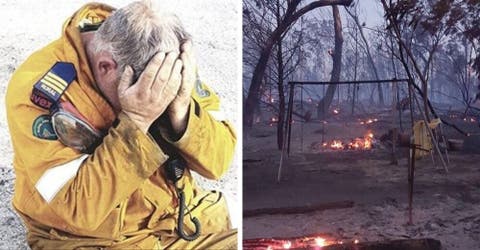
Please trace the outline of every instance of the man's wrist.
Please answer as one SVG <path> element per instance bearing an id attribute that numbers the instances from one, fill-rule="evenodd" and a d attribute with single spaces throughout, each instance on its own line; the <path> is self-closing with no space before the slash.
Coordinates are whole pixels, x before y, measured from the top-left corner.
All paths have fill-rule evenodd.
<path id="1" fill-rule="evenodd" d="M 139 129 L 140 130 L 145 134 L 147 134 L 150 124 L 148 124 L 141 119 L 138 118 L 138 116 L 132 113 L 128 112 L 123 112 Z"/>
<path id="2" fill-rule="evenodd" d="M 171 130 L 172 139 L 176 139 L 181 138 L 183 134 L 184 134 L 187 128 L 190 108 L 190 102 L 189 102 L 185 105 L 179 105 L 179 107 L 172 107 L 170 110 L 169 115 L 171 126 L 172 132 Z"/>

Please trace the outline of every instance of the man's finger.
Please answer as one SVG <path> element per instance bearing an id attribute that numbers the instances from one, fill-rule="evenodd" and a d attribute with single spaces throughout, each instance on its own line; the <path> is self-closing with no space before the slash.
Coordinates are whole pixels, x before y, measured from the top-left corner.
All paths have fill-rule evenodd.
<path id="1" fill-rule="evenodd" d="M 173 66 L 171 69 L 167 74 L 167 76 L 163 75 L 164 73 L 159 72 L 156 77 L 154 85 L 152 85 L 152 90 L 151 88 L 152 93 L 154 93 L 160 96 L 168 95 L 170 94 L 169 92 L 172 88 L 171 77 L 175 74 L 179 74 L 179 70 L 178 68 L 182 69 L 182 64 L 181 60 L 176 60 L 173 62 Z M 173 92 L 174 97 L 176 95 L 176 91 L 178 91 L 178 88 L 176 88 L 174 94 Z M 167 61 L 168 57 L 165 61 L 166 63 Z M 163 64 L 162 67 L 163 69 Z"/>
<path id="2" fill-rule="evenodd" d="M 190 53 L 191 49 L 192 51 L 193 46 L 193 42 L 190 40 L 188 40 L 183 43 L 182 44 L 180 48 L 181 53 L 182 52 L 185 52 Z"/>
<path id="3" fill-rule="evenodd" d="M 183 63 L 183 67 L 184 69 L 187 68 L 187 69 L 191 67 L 191 59 L 189 55 L 187 53 L 183 52 L 182 54 L 181 52 L 180 59 L 181 59 Z"/>
<path id="4" fill-rule="evenodd" d="M 181 45 L 181 49 L 180 50 L 182 55 L 184 55 L 184 59 L 181 60 L 188 60 L 188 64 L 195 64 L 195 61 L 193 47 L 193 43 L 190 41 L 192 40 L 189 40 L 187 41 Z M 185 64 L 185 61 L 184 62 Z"/>
<path id="5" fill-rule="evenodd" d="M 150 89 L 153 84 L 156 77 L 162 64 L 166 59 L 165 58 L 165 53 L 163 52 L 159 52 L 151 59 L 139 78 L 137 82 L 139 84 L 139 88 L 145 90 Z"/>
<path id="6" fill-rule="evenodd" d="M 169 78 L 169 84 L 167 87 L 168 90 L 172 93 L 174 97 L 176 96 L 181 86 L 181 72 L 182 66 L 183 64 L 181 60 L 177 59 L 175 62 L 175 63 Z"/>
<path id="7" fill-rule="evenodd" d="M 167 54 L 165 59 L 162 64 L 158 72 L 158 74 L 152 86 L 151 85 L 152 89 L 162 89 L 162 86 L 166 84 L 168 81 L 170 77 L 172 69 L 175 63 L 178 56 L 178 54 L 174 52 L 171 52 Z"/>
<path id="8" fill-rule="evenodd" d="M 182 53 L 181 58 L 183 62 L 183 68 L 181 73 L 182 75 L 182 91 L 187 93 L 180 93 L 183 95 L 190 95 L 192 90 L 194 86 L 196 69 L 195 70 L 196 65 L 192 62 L 192 58 L 194 58 L 186 53 Z"/>
<path id="9" fill-rule="evenodd" d="M 123 72 L 119 83 L 117 89 L 118 87 L 118 93 L 123 93 L 128 89 L 131 84 L 133 80 L 133 69 L 129 66 L 127 65 L 125 68 L 124 72 Z"/>
<path id="10" fill-rule="evenodd" d="M 181 72 L 183 64 L 182 60 L 177 59 L 175 62 L 174 66 L 172 70 L 169 78 L 169 82 L 172 81 L 179 81 L 181 76 Z"/>

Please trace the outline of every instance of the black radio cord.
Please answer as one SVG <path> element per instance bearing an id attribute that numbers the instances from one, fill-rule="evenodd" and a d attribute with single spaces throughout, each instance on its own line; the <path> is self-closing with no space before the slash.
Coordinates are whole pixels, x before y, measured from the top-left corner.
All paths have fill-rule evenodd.
<path id="1" fill-rule="evenodd" d="M 177 183 L 183 176 L 185 165 L 186 165 L 185 160 L 178 156 L 168 161 L 166 165 L 166 175 L 167 179 L 171 181 L 174 185 L 178 199 L 179 205 L 179 213 L 177 223 L 177 233 L 179 237 L 187 241 L 192 241 L 196 239 L 200 236 L 201 230 L 201 226 L 199 221 L 196 217 L 192 217 L 191 213 L 185 203 L 185 195 L 182 189 L 178 188 Z M 195 225 L 195 230 L 193 234 L 189 235 L 184 232 L 183 228 L 184 214 L 187 209 L 191 222 Z"/>

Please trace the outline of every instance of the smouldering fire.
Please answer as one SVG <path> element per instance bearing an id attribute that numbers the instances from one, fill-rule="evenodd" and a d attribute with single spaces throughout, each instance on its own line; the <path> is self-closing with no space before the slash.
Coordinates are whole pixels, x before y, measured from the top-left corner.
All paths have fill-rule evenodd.
<path id="1" fill-rule="evenodd" d="M 315 236 L 306 236 L 302 237 L 285 239 L 262 239 L 248 240 L 244 241 L 244 249 L 253 250 L 253 249 L 257 250 L 264 249 L 269 250 L 292 249 L 321 249 L 324 247 L 332 245 L 355 244 L 359 243 L 358 239 L 351 240 L 346 242 L 342 240 L 328 239 L 323 237 Z"/>
<path id="2" fill-rule="evenodd" d="M 334 149 L 343 149 L 345 148 L 343 144 L 340 140 L 333 140 L 330 145 L 331 148 Z"/>
<path id="3" fill-rule="evenodd" d="M 370 118 L 368 119 L 364 120 L 366 121 L 360 121 L 360 124 L 363 125 L 367 124 L 371 124 L 375 122 L 378 122 L 378 119 L 376 118 Z"/>
<path id="4" fill-rule="evenodd" d="M 269 126 L 272 127 L 277 123 L 278 123 L 279 120 L 278 117 L 274 116 L 272 117 L 271 117 L 269 122 Z"/>
<path id="5" fill-rule="evenodd" d="M 339 110 L 338 109 L 334 109 L 333 112 L 335 114 L 339 114 Z"/>
<path id="6" fill-rule="evenodd" d="M 321 147 L 328 148 L 335 150 L 342 150 L 346 149 L 351 150 L 369 150 L 373 147 L 374 135 L 373 133 L 369 131 L 365 134 L 363 138 L 355 138 L 348 142 L 344 142 L 340 140 L 336 139 L 331 141 L 332 142 L 323 142 Z"/>
<path id="7" fill-rule="evenodd" d="M 318 247 L 322 247 L 326 245 L 326 239 L 320 237 L 316 237 L 318 238 L 315 238 L 315 243 Z"/>

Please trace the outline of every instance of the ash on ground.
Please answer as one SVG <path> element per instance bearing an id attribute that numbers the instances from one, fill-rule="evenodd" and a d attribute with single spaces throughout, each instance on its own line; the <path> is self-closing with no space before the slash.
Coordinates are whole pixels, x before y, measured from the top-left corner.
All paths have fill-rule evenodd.
<path id="1" fill-rule="evenodd" d="M 243 239 L 279 237 L 292 237 L 315 234 L 330 235 L 337 240 L 350 241 L 357 239 L 361 241 L 369 241 L 416 238 L 434 238 L 440 240 L 444 249 L 480 249 L 480 154 L 463 151 L 449 152 L 449 173 L 445 172 L 438 157 L 434 157 L 435 165 L 429 155 L 417 161 L 416 166 L 413 199 L 413 225 L 408 225 L 408 196 L 407 165 L 409 150 L 404 147 L 398 147 L 396 154 L 398 165 L 392 165 L 391 141 L 385 140 L 371 150 L 353 151 L 345 150 L 324 152 L 312 146 L 324 140 L 355 138 L 370 130 L 380 139 L 391 127 L 391 117 L 387 112 L 360 116 L 329 117 L 327 124 L 315 120 L 305 123 L 296 117 L 292 129 L 291 154 L 283 163 L 281 183 L 276 183 L 281 152 L 277 149 L 276 124 L 271 124 L 271 118 L 265 117 L 266 122 L 260 122 L 244 135 L 244 180 L 243 185 L 244 211 L 265 208 L 292 207 L 349 200 L 355 203 L 352 208 L 336 209 L 299 214 L 262 215 L 243 219 Z M 458 119 L 455 124 L 468 131 L 478 131 L 478 124 Z M 466 139 L 450 128 L 443 126 L 447 138 Z M 403 128 L 409 127 L 409 115 L 404 113 Z M 358 121 L 369 117 L 378 121 L 367 124 Z M 404 134 L 411 133 L 406 128 Z"/>

